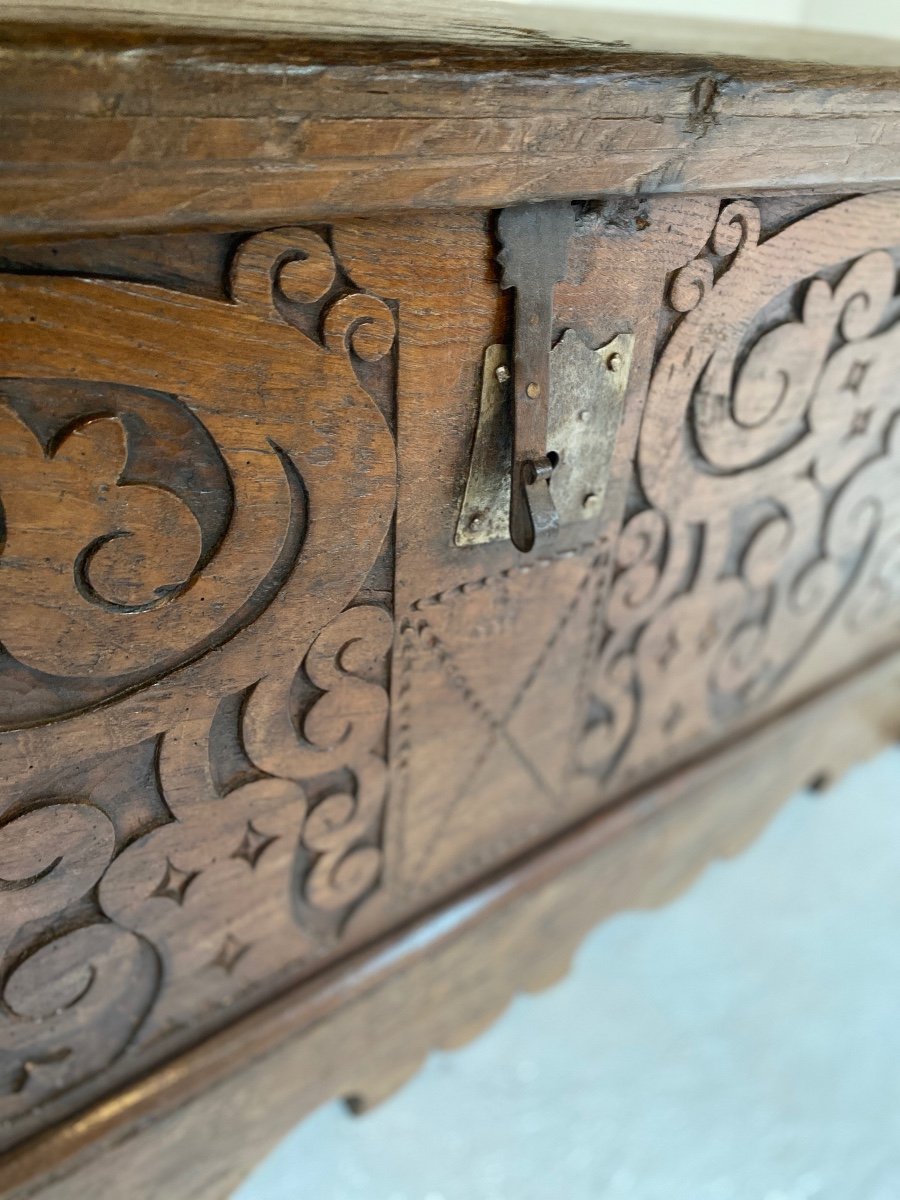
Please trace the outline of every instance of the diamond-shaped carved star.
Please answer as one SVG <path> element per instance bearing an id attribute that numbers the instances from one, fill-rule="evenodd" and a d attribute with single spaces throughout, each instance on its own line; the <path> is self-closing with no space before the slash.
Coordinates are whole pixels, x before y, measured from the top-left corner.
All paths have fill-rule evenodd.
<path id="1" fill-rule="evenodd" d="M 187 889 L 200 872 L 196 871 L 185 871 L 178 868 L 167 857 L 165 872 L 160 882 L 150 895 L 170 899 L 179 905 L 183 904 Z"/>
<path id="2" fill-rule="evenodd" d="M 657 662 L 660 669 L 666 671 L 681 649 L 678 637 L 674 630 L 670 630 L 667 635 L 665 642 L 661 651 L 657 657 Z"/>
<path id="3" fill-rule="evenodd" d="M 855 360 L 852 365 L 841 390 L 849 391 L 858 395 L 871 365 L 870 361 L 865 361 Z"/>
<path id="4" fill-rule="evenodd" d="M 871 408 L 866 409 L 857 409 L 853 416 L 849 432 L 849 436 L 863 436 L 867 434 L 875 411 Z"/>
<path id="5" fill-rule="evenodd" d="M 244 859 L 253 869 L 264 851 L 274 842 L 278 840 L 277 835 L 268 835 L 257 830 L 249 820 L 239 847 L 229 856 L 234 859 Z"/>
<path id="6" fill-rule="evenodd" d="M 224 940 L 218 952 L 209 965 L 222 968 L 226 973 L 231 974 L 240 960 L 251 948 L 250 944 L 242 942 L 230 932 Z"/>

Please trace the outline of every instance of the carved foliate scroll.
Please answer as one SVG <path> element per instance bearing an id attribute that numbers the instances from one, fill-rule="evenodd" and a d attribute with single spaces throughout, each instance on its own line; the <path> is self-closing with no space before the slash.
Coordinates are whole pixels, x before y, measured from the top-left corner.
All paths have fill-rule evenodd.
<path id="1" fill-rule="evenodd" d="M 760 211 L 748 201 L 723 206 L 705 251 L 671 278 L 667 299 L 677 319 L 656 363 L 643 418 L 631 507 L 619 540 L 617 576 L 604 611 L 600 654 L 592 674 L 590 709 L 580 761 L 607 780 L 633 777 L 669 765 L 679 756 L 849 665 L 900 634 L 900 402 L 896 381 L 900 349 L 897 255 L 883 248 L 900 244 L 900 209 L 895 195 L 865 197 L 823 209 L 767 239 L 760 237 Z"/>
<path id="2" fill-rule="evenodd" d="M 378 557 L 386 551 L 396 488 L 393 434 L 395 311 L 391 303 L 356 287 L 319 231 L 290 227 L 236 240 L 228 265 L 225 301 L 133 282 L 23 274 L 0 276 L 0 480 L 4 533 L 0 575 L 0 755 L 3 783 L 0 814 L 0 1137 L 16 1137 L 16 1121 L 128 1054 L 155 1047 L 330 950 L 382 878 L 381 833 L 387 781 L 387 681 L 393 627 L 389 595 L 363 586 Z M 103 777 L 139 749 L 147 766 L 142 785 L 115 793 Z"/>

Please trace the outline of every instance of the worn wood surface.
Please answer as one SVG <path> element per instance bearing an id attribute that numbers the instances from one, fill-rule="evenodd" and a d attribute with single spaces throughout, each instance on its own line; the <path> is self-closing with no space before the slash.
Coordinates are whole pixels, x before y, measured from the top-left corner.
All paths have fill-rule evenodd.
<path id="1" fill-rule="evenodd" d="M 314 23 L 304 39 L 278 32 L 268 36 L 70 29 L 5 24 L 0 52 L 0 233 L 34 236 L 95 231 L 253 227 L 409 208 L 499 207 L 523 200 L 616 193 L 705 192 L 734 195 L 789 188 L 850 192 L 900 179 L 900 76 L 888 42 L 879 67 L 838 65 L 746 60 L 704 52 L 647 54 L 625 45 L 526 37 L 508 46 L 435 40 L 344 43 L 326 40 Z"/>
<path id="2" fill-rule="evenodd" d="M 752 733 L 723 752 L 644 790 L 613 811 L 590 821 L 384 942 L 262 1009 L 73 1121 L 8 1154 L 0 1167 L 0 1192 L 6 1200 L 67 1200 L 86 1195 L 127 1195 L 130 1200 L 225 1200 L 246 1172 L 305 1113 L 337 1096 L 365 1109 L 402 1084 L 431 1050 L 456 1048 L 494 1020 L 516 993 L 545 987 L 563 974 L 580 939 L 600 920 L 626 908 L 646 908 L 668 902 L 713 860 L 737 853 L 757 835 L 790 792 L 812 783 L 821 789 L 852 763 L 900 737 L 896 698 L 900 684 L 900 659 L 895 655 Z"/>

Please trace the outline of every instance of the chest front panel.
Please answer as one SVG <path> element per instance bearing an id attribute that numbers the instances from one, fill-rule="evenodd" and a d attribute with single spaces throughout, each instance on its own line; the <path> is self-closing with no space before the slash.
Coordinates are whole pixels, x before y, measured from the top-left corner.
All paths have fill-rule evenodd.
<path id="1" fill-rule="evenodd" d="M 571 468 L 595 420 L 604 422 L 598 450 L 577 460 L 584 511 L 528 553 L 515 548 L 496 513 L 472 509 L 467 488 L 479 453 L 501 499 L 509 445 L 492 439 L 484 410 L 492 373 L 518 353 L 516 295 L 503 287 L 495 214 L 478 211 L 412 214 L 230 233 L 133 237 L 0 247 L 0 492 L 4 536 L 0 570 L 0 986 L 0 1141 L 8 1145 L 243 1011 L 669 770 L 758 723 L 896 643 L 900 634 L 900 340 L 897 335 L 900 196 L 888 192 L 846 200 L 610 199 L 575 205 L 559 278 L 538 280 L 547 298 L 552 412 L 567 386 L 585 389 L 557 469 Z M 611 344 L 629 346 L 614 419 L 607 413 Z M 500 422 L 518 395 L 493 389 Z"/>

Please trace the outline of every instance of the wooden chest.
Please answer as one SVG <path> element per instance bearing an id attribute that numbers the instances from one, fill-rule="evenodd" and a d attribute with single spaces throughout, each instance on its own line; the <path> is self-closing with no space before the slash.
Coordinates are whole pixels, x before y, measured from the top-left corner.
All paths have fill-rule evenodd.
<path id="1" fill-rule="evenodd" d="M 224 16 L 189 33 L 136 18 L 134 30 L 49 24 L 50 5 L 14 5 L 4 33 L 0 79 L 0 779 L 0 1191 L 5 1196 L 221 1197 L 296 1118 L 335 1095 L 365 1107 L 399 1084 L 431 1048 L 453 1046 L 490 1020 L 516 992 L 557 978 L 582 934 L 610 911 L 665 901 L 713 858 L 737 851 L 797 786 L 818 785 L 900 733 L 900 299 L 900 53 L 881 45 L 875 67 L 658 53 L 493 30 L 397 29 L 395 39 L 340 41 L 306 12 L 303 37 L 276 3 L 271 22 Z M 872 49 L 840 44 L 845 63 Z"/>

